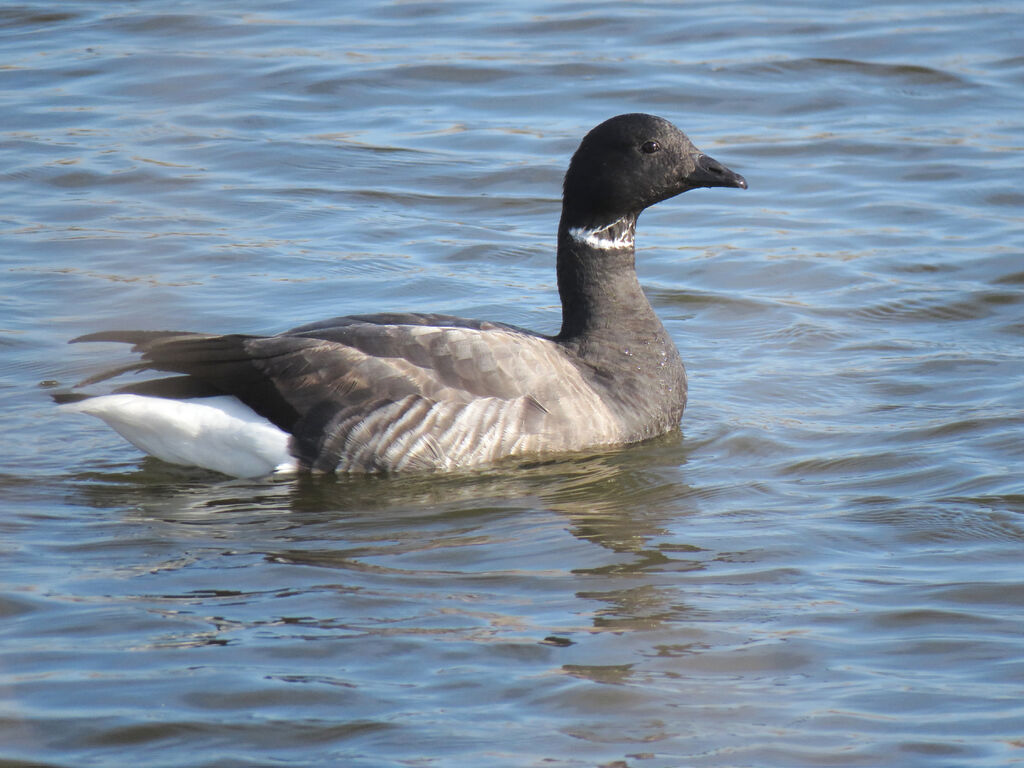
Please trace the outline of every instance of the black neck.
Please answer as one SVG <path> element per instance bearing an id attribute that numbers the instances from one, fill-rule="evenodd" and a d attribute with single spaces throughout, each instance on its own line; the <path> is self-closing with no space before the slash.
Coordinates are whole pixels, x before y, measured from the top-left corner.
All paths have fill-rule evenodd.
<path id="1" fill-rule="evenodd" d="M 631 215 L 602 226 L 576 227 L 570 224 L 563 215 L 558 234 L 557 276 L 563 312 L 562 328 L 557 338 L 562 341 L 603 338 L 625 340 L 637 334 L 660 336 L 664 331 L 640 286 L 635 269 L 635 252 L 633 241 L 636 219 Z"/>
<path id="2" fill-rule="evenodd" d="M 598 382 L 610 387 L 608 397 L 619 403 L 624 421 L 636 440 L 659 433 L 678 424 L 686 401 L 685 371 L 676 347 L 642 291 L 635 270 L 635 252 L 632 238 L 636 221 L 635 217 L 617 220 L 610 226 L 581 227 L 571 226 L 564 213 L 559 228 L 557 267 L 558 285 L 563 307 L 562 331 L 554 338 L 599 377 Z"/>

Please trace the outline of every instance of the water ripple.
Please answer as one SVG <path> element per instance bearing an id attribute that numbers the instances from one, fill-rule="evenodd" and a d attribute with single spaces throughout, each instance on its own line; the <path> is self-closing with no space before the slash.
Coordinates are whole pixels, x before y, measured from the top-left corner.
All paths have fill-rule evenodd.
<path id="1" fill-rule="evenodd" d="M 361 10 L 257 0 L 242 12 L 83 2 L 59 11 L 36 1 L 0 11 L 5 60 L 0 143 L 5 148 L 0 407 L 4 413 L 0 688 L 0 763 L 68 765 L 528 765 L 1007 765 L 1019 758 L 1022 495 L 1021 210 L 1019 8 L 961 3 L 721 5 L 382 3 Z M 552 331 L 559 326 L 553 259 L 563 165 L 586 127 L 624 111 L 654 111 L 679 122 L 702 148 L 749 178 L 749 191 L 695 190 L 643 214 L 637 259 L 642 281 L 687 361 L 691 390 L 681 432 L 635 448 L 449 476 L 234 481 L 141 458 L 106 429 L 60 417 L 48 394 L 96 370 L 98 353 L 64 341 L 91 329 L 158 326 L 269 333 L 318 317 L 395 308 L 486 316 Z"/>

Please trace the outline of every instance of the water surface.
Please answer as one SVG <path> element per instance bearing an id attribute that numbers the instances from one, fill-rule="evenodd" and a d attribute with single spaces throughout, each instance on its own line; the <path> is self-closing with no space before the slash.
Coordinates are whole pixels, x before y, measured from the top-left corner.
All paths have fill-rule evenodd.
<path id="1" fill-rule="evenodd" d="M 1013 3 L 518 3 L 512 9 L 471 2 L 173 4 L 32 1 L 0 11 L 3 269 L 0 273 L 0 498 L 0 764 L 44 766 L 799 766 L 1003 766 L 1024 763 L 1024 478 L 1024 259 L 1021 5 Z M 687 361 L 692 387 L 680 433 L 634 449 L 454 476 L 236 481 L 143 458 L 97 422 L 58 415 L 48 397 L 126 353 L 64 344 L 85 331 L 125 327 L 270 332 L 333 315 L 392 309 L 451 312 L 554 331 L 560 324 L 552 263 L 562 172 L 582 133 L 605 118 L 629 110 L 662 114 L 750 182 L 750 190 L 696 190 L 644 213 L 638 231 L 641 280 Z"/>

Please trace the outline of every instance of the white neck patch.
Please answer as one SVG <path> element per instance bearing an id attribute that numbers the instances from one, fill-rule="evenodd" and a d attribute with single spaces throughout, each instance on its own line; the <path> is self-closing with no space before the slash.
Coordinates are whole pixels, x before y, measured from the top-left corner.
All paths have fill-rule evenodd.
<path id="1" fill-rule="evenodd" d="M 623 218 L 599 228 L 569 228 L 568 235 L 578 242 L 593 248 L 605 250 L 611 250 L 634 247 L 634 227 Z"/>

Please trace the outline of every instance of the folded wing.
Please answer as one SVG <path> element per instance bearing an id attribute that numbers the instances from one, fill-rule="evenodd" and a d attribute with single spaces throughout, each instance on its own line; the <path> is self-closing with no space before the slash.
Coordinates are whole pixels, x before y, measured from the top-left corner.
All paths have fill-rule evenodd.
<path id="1" fill-rule="evenodd" d="M 593 378 L 585 366 L 578 365 L 551 339 L 509 326 L 435 315 L 387 314 L 338 318 L 268 337 L 167 332 L 103 332 L 75 340 L 131 342 L 142 360 L 94 377 L 91 382 L 133 371 L 156 370 L 180 375 L 122 386 L 117 392 L 172 397 L 231 395 L 292 436 L 290 450 L 302 466 L 317 471 L 370 471 L 461 467 L 489 462 L 506 456 L 577 449 L 621 441 L 621 425 L 595 391 Z"/>

